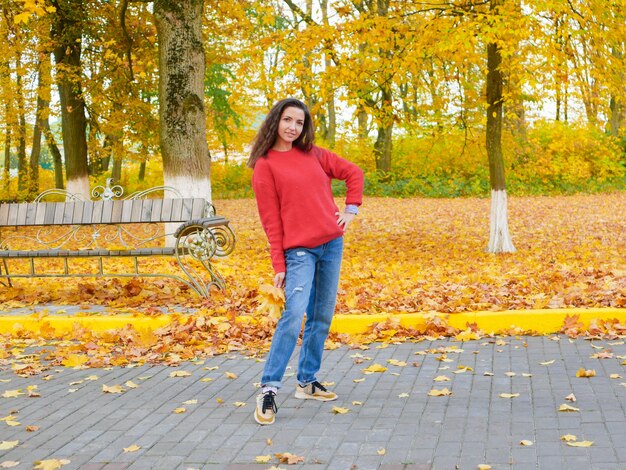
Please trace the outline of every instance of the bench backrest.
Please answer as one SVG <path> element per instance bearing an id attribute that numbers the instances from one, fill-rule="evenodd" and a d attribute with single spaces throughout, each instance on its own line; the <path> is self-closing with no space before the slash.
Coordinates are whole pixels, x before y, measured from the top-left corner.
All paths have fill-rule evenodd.
<path id="1" fill-rule="evenodd" d="M 203 198 L 174 198 L 168 199 L 99 200 L 95 201 L 46 202 L 0 204 L 0 226 L 88 225 L 96 224 L 184 222 L 193 219 L 205 217 L 211 205 Z"/>

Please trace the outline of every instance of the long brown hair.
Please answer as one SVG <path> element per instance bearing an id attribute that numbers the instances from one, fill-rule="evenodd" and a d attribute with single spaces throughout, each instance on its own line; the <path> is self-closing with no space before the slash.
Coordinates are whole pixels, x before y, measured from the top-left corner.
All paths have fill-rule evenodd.
<path id="1" fill-rule="evenodd" d="M 247 163 L 247 167 L 254 168 L 256 162 L 259 158 L 267 156 L 267 152 L 274 144 L 276 140 L 280 119 L 285 109 L 289 107 L 294 107 L 300 109 L 304 112 L 305 116 L 302 133 L 293 143 L 294 146 L 306 152 L 310 151 L 313 145 L 314 139 L 314 128 L 309 110 L 303 102 L 294 98 L 286 98 L 276 103 L 269 112 L 258 131 Z"/>

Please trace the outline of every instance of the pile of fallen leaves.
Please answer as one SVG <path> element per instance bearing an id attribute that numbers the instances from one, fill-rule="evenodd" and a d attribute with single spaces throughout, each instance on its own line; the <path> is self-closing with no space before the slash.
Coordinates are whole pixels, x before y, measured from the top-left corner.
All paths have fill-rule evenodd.
<path id="1" fill-rule="evenodd" d="M 354 336 L 332 334 L 327 342 L 328 349 L 345 343 L 356 347 L 375 341 L 393 341 L 454 336 L 461 342 L 486 336 L 473 324 L 460 331 L 433 312 L 450 313 L 465 311 L 573 307 L 626 307 L 626 192 L 608 195 L 513 199 L 510 204 L 510 227 L 518 253 L 497 256 L 484 252 L 489 230 L 489 201 L 477 199 L 438 200 L 416 199 L 366 199 L 361 213 L 347 235 L 337 313 L 428 312 L 426 329 L 419 331 L 403 328 L 395 318 L 374 325 L 366 334 Z M 75 325 L 72 332 L 64 335 L 47 326 L 45 313 L 38 313 L 42 331 L 36 335 L 17 327 L 12 337 L 0 336 L 0 363 L 25 376 L 41 373 L 53 366 L 100 367 L 147 363 L 176 364 L 189 359 L 232 351 L 265 352 L 280 313 L 281 293 L 267 285 L 273 278 L 266 241 L 252 200 L 217 202 L 220 212 L 229 218 L 238 237 L 236 250 L 226 259 L 215 262 L 226 279 L 228 290 L 216 293 L 209 299 L 201 298 L 175 281 L 160 279 L 15 279 L 13 288 L 0 287 L 0 310 L 49 303 L 79 306 L 87 313 L 92 305 L 107 305 L 106 315 L 131 312 L 145 316 L 169 311 L 174 321 L 155 331 L 124 329 L 99 333 Z M 595 321 L 586 329 L 574 315 L 565 320 L 562 331 L 566 335 L 617 338 L 626 334 L 626 327 L 615 321 Z M 141 261 L 149 271 L 176 270 L 176 261 L 158 258 Z M 507 334 L 533 333 L 513 328 Z"/>
<path id="2" fill-rule="evenodd" d="M 486 253 L 489 231 L 489 199 L 412 199 L 366 198 L 359 215 L 347 233 L 337 313 L 446 312 L 577 307 L 626 307 L 626 192 L 612 194 L 514 198 L 509 201 L 509 224 L 517 254 L 498 255 Z M 214 292 L 210 299 L 203 299 L 177 281 L 151 278 L 133 279 L 56 278 L 52 279 L 15 279 L 13 288 L 0 288 L 0 309 L 47 303 L 70 305 L 106 305 L 118 310 L 131 307 L 146 310 L 169 306 L 210 309 L 226 315 L 248 314 L 256 309 L 259 285 L 271 282 L 273 275 L 266 238 L 260 225 L 254 200 L 215 201 L 219 213 L 227 217 L 237 236 L 236 250 L 226 259 L 217 259 L 214 264 L 226 280 L 227 292 Z M 140 259 L 143 270 L 150 272 L 176 272 L 176 261 L 170 258 Z M 126 261 L 112 259 L 104 263 L 122 263 Z M 38 263 L 54 263 L 54 260 L 38 260 Z"/>

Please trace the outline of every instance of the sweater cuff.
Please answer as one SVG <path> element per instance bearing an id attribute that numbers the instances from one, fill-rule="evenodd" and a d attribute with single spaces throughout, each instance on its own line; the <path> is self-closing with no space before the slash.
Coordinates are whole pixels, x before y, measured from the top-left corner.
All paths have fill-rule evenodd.
<path id="1" fill-rule="evenodd" d="M 345 212 L 348 213 L 352 214 L 357 215 L 359 210 L 358 211 L 358 206 L 353 204 L 347 204 L 345 207 Z"/>

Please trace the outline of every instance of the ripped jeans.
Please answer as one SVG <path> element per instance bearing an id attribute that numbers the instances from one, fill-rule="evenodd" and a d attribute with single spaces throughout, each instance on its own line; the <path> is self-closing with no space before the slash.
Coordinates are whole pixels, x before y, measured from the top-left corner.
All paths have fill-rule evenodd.
<path id="1" fill-rule="evenodd" d="M 316 374 L 320 368 L 324 346 L 329 330 L 335 307 L 343 249 L 343 236 L 313 248 L 293 248 L 285 251 L 286 268 L 285 289 L 286 300 L 285 309 L 276 327 L 268 357 L 265 364 L 261 382 L 265 386 L 280 387 L 288 363 L 294 350 L 300 333 L 305 312 L 306 318 L 298 365 L 297 380 L 300 385 L 304 386 L 316 381 Z"/>

